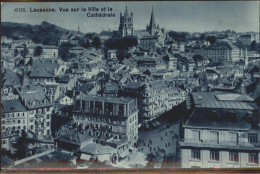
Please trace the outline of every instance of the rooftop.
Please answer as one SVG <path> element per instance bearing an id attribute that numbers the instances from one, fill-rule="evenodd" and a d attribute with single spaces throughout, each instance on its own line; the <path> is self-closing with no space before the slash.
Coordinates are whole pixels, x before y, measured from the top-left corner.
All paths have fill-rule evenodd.
<path id="1" fill-rule="evenodd" d="M 196 108 L 201 108 L 222 109 L 226 109 L 245 110 L 252 110 L 256 108 L 256 104 L 254 102 L 252 98 L 246 95 L 232 93 L 216 92 L 195 92 L 191 94 Z"/>
<path id="2" fill-rule="evenodd" d="M 81 152 L 82 152 L 93 155 L 107 154 L 116 153 L 116 149 L 112 147 L 108 146 L 105 146 L 94 142 L 90 142 L 88 143 L 84 146 L 81 148 Z"/>
<path id="3" fill-rule="evenodd" d="M 81 95 L 75 100 L 81 100 L 94 101 L 105 102 L 118 103 L 123 104 L 127 104 L 133 101 L 135 99 L 127 98 L 118 98 L 114 97 L 98 96 L 93 96 L 85 95 Z"/>
<path id="4" fill-rule="evenodd" d="M 14 99 L 16 100 L 3 100 L 2 102 L 4 113 L 22 112 L 25 112 L 26 110 L 22 103 L 19 99 Z"/>
<path id="5" fill-rule="evenodd" d="M 184 127 L 206 127 L 212 129 L 230 129 L 234 130 L 235 129 L 242 130 L 246 130 L 251 128 L 251 125 L 249 120 L 247 120 L 246 116 L 248 112 L 243 110 L 234 110 L 230 111 L 230 109 L 215 109 L 213 110 L 211 109 L 198 108 L 193 111 L 191 115 L 184 125 Z"/>

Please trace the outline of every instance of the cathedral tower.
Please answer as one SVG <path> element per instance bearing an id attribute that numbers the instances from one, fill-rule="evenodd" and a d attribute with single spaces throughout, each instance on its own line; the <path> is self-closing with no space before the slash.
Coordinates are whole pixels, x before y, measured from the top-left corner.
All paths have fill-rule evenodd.
<path id="1" fill-rule="evenodd" d="M 133 15 L 132 11 L 130 15 L 129 16 L 127 9 L 127 5 L 123 16 L 121 12 L 120 13 L 120 18 L 119 33 L 118 31 L 119 37 L 124 37 L 130 35 L 132 36 L 133 34 Z"/>

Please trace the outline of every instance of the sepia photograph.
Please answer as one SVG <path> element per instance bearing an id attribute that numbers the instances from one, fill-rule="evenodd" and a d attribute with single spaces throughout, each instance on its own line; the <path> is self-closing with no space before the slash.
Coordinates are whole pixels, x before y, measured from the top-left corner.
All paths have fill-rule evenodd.
<path id="1" fill-rule="evenodd" d="M 1 170 L 8 172 L 33 170 L 37 171 L 59 170 L 87 171 L 99 170 L 104 173 L 115 170 L 161 173 L 158 171 L 189 171 L 222 170 L 250 170 L 257 171 L 260 167 L 260 90 L 259 1 L 103 1 L 99 2 L 1 2 Z"/>

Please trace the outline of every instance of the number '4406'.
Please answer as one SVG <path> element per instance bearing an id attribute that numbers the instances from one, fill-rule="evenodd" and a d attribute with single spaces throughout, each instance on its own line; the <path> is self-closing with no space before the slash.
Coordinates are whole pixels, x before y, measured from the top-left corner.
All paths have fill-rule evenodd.
<path id="1" fill-rule="evenodd" d="M 26 12 L 26 9 L 24 8 L 16 8 L 15 7 L 14 12 Z"/>

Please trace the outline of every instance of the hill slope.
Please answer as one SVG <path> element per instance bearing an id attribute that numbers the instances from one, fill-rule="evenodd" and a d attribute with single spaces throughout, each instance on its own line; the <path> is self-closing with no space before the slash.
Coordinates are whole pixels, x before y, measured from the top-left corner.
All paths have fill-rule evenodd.
<path id="1" fill-rule="evenodd" d="M 23 36 L 32 40 L 37 43 L 49 44 L 54 45 L 52 44 L 56 44 L 57 40 L 61 34 L 70 31 L 70 32 L 74 32 L 76 31 L 71 31 L 49 23 L 45 21 L 44 21 L 39 25 L 33 25 L 21 23 L 3 22 L 1 24 L 1 35 L 4 36 L 10 37 L 14 39 L 16 39 L 19 37 Z"/>

